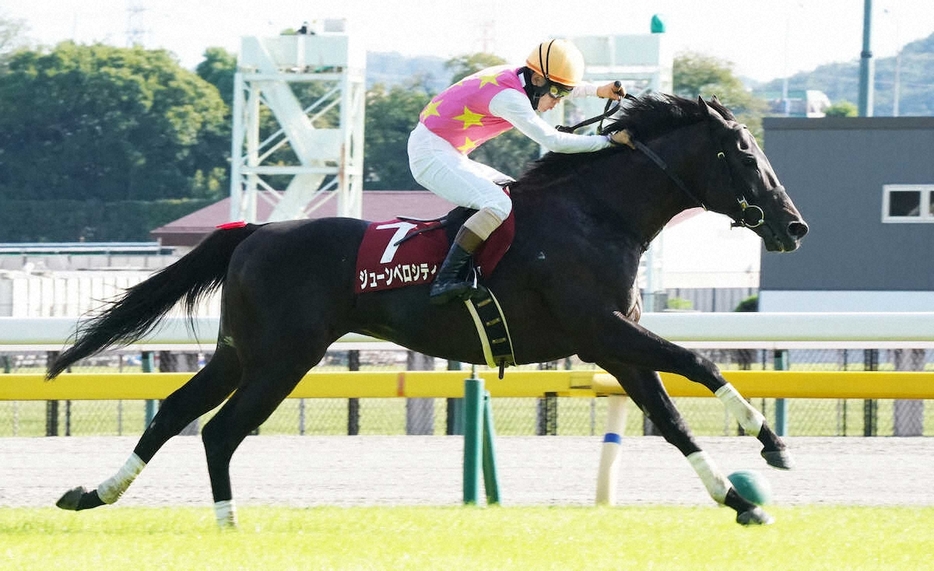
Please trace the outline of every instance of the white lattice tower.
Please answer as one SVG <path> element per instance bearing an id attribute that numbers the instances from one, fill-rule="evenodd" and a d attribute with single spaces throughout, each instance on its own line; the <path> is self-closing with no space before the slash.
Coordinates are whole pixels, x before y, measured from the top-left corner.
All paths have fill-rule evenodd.
<path id="1" fill-rule="evenodd" d="M 599 85 L 611 81 L 620 80 L 629 92 L 637 94 L 646 91 L 671 93 L 673 89 L 672 71 L 674 58 L 669 46 L 665 33 L 575 37 L 570 39 L 583 53 L 586 64 L 584 79 Z M 605 101 L 593 98 L 575 100 L 576 112 L 582 117 L 595 116 L 603 111 Z M 569 123 L 577 122 L 569 119 Z"/>
<path id="2" fill-rule="evenodd" d="M 231 219 L 258 222 L 305 218 L 327 200 L 337 199 L 337 215 L 360 217 L 362 212 L 363 148 L 365 101 L 365 53 L 344 30 L 344 21 L 326 21 L 316 33 L 265 38 L 242 37 L 234 90 L 231 183 Z M 311 102 L 300 102 L 291 86 L 302 83 L 320 83 L 323 87 L 320 98 Z M 280 130 L 261 139 L 260 126 L 264 106 L 275 117 Z M 295 164 L 274 163 L 269 158 L 286 144 L 294 152 Z M 271 213 L 261 221 L 257 213 L 257 200 L 268 200 L 273 206 Z M 329 125 L 322 119 L 336 108 L 340 119 L 337 125 Z"/>

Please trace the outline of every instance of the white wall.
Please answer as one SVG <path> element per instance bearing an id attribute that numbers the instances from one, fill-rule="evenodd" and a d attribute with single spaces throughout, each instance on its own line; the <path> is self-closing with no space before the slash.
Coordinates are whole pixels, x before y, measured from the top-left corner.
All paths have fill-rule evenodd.
<path id="1" fill-rule="evenodd" d="M 660 289 L 693 288 L 758 288 L 761 250 L 761 239 L 752 232 L 745 229 L 731 229 L 729 218 L 715 213 L 696 209 L 686 212 L 671 222 L 652 246 L 658 259 L 657 267 L 662 271 Z"/>
<path id="2" fill-rule="evenodd" d="M 934 311 L 934 291 L 896 292 L 870 291 L 770 291 L 759 291 L 759 312 L 925 312 Z"/>
<path id="3" fill-rule="evenodd" d="M 130 270 L 108 271 L 70 271 L 35 274 L 19 271 L 0 271 L 0 316 L 13 317 L 78 317 L 100 308 L 103 303 L 120 295 L 126 289 L 150 277 L 153 272 Z M 210 316 L 219 315 L 219 296 L 215 296 L 199 310 L 199 315 Z"/>

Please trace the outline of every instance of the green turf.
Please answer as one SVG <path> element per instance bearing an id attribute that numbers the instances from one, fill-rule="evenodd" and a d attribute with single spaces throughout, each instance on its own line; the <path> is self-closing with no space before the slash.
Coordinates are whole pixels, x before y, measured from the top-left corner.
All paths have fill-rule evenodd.
<path id="1" fill-rule="evenodd" d="M 489 570 L 660 569 L 667 570 L 926 569 L 934 565 L 934 508 L 804 507 L 769 507 L 777 521 L 773 526 L 745 528 L 734 523 L 730 509 L 711 507 L 528 508 L 508 507 L 454 507 L 286 508 L 256 507 L 240 509 L 240 529 L 235 532 L 218 532 L 210 508 L 106 508 L 78 514 L 49 509 L 0 509 L 0 569 L 44 569 L 294 569 Z"/>

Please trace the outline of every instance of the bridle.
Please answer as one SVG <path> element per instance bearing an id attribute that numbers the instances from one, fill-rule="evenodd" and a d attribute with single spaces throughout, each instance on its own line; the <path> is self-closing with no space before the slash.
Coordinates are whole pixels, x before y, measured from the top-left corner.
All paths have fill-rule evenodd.
<path id="1" fill-rule="evenodd" d="M 697 205 L 708 211 L 706 203 L 690 190 L 684 182 L 667 164 L 661 157 L 646 145 L 637 139 L 630 137 L 632 144 L 644 155 L 659 167 L 680 190 Z M 743 194 L 739 193 L 736 197 L 737 202 L 741 209 L 739 217 L 730 217 L 733 221 L 730 227 L 742 227 L 753 229 L 763 225 L 765 221 L 764 211 L 758 206 L 749 202 Z M 609 134 L 603 128 L 603 121 L 613 115 L 619 110 L 621 103 L 617 101 L 614 107 L 611 100 L 606 103 L 604 112 L 572 126 L 557 126 L 558 131 L 571 133 L 582 127 L 598 122 L 597 134 Z M 725 164 L 730 181 L 730 186 L 735 190 L 733 171 L 724 151 L 717 151 L 717 159 Z M 627 94 L 625 98 L 635 100 L 631 94 Z"/>

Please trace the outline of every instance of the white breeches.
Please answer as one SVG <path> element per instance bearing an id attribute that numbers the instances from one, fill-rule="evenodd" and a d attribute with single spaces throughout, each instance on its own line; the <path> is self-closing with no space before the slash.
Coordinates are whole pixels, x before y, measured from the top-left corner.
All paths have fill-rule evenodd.
<path id="1" fill-rule="evenodd" d="M 510 178 L 493 168 L 471 160 L 453 148 L 450 144 L 427 129 L 423 124 L 419 123 L 410 135 L 408 142 L 409 165 L 413 176 L 418 183 L 445 199 L 460 206 L 479 210 L 483 208 L 489 209 L 501 220 L 506 220 L 512 207 L 510 197 L 493 181 Z"/>

